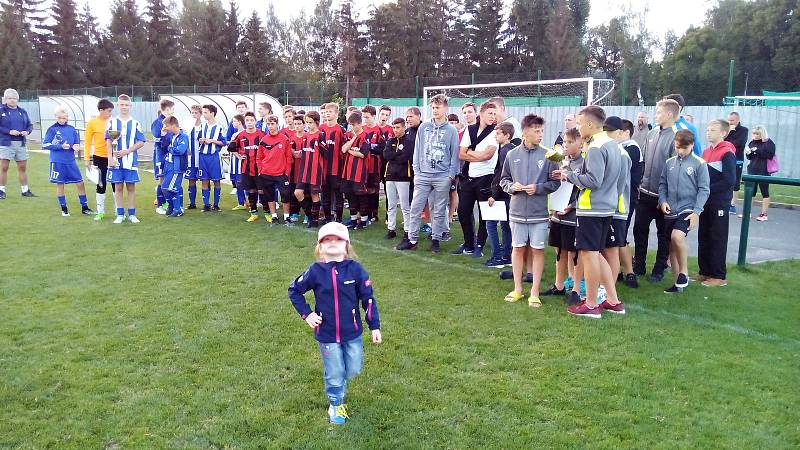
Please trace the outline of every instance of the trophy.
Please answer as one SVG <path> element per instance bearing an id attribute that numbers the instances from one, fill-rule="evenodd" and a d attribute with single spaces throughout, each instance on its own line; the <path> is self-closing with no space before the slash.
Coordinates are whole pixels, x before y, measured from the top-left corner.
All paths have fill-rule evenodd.
<path id="1" fill-rule="evenodd" d="M 117 153 L 117 143 L 114 141 L 120 137 L 120 132 L 116 130 L 109 130 L 108 133 L 109 138 L 111 141 L 111 158 L 109 158 L 109 162 L 114 161 L 113 166 L 116 166 L 116 159 L 120 157 Z"/>

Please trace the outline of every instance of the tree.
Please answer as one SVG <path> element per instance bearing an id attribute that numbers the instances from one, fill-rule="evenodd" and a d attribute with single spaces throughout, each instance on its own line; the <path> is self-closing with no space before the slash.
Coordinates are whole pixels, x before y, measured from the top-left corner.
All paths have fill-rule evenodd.
<path id="1" fill-rule="evenodd" d="M 143 84 L 150 80 L 150 76 L 142 70 L 147 68 L 149 48 L 144 20 L 140 16 L 135 0 L 116 0 L 112 9 L 112 20 L 109 28 L 110 36 L 110 47 L 106 45 L 106 52 L 102 55 L 108 58 L 114 69 L 110 75 L 112 84 Z"/>
<path id="2" fill-rule="evenodd" d="M 502 0 L 478 0 L 471 12 L 472 16 L 468 27 L 469 37 L 466 42 L 473 65 L 482 72 L 499 72 L 501 62 L 504 60 L 501 44 L 501 31 L 503 24 L 503 16 L 502 12 L 503 4 Z"/>
<path id="3" fill-rule="evenodd" d="M 85 2 L 78 16 L 78 28 L 76 38 L 76 49 L 78 64 L 84 74 L 88 85 L 102 85 L 107 84 L 103 78 L 97 75 L 103 72 L 106 61 L 98 56 L 98 49 L 101 39 L 101 30 L 88 2 Z"/>
<path id="4" fill-rule="evenodd" d="M 175 9 L 173 1 L 167 4 L 162 0 L 148 0 L 145 12 L 148 19 L 146 23 L 147 33 L 147 40 L 149 49 L 146 62 L 147 74 L 143 79 L 147 79 L 152 84 L 162 85 L 176 83 L 177 70 L 175 65 L 170 63 L 176 55 L 177 47 L 176 35 L 178 29 L 173 25 L 174 19 L 171 12 Z"/>
<path id="5" fill-rule="evenodd" d="M 0 61 L 4 62 L 0 66 L 0 86 L 14 87 L 18 89 L 32 89 L 38 87 L 39 66 L 37 55 L 30 38 L 31 31 L 25 24 L 25 16 L 20 10 L 4 4 L 0 13 L 0 26 L 4 32 L 0 36 Z"/>
<path id="6" fill-rule="evenodd" d="M 267 82 L 267 78 L 266 73 L 269 68 L 267 59 L 268 57 L 269 46 L 266 41 L 264 28 L 262 26 L 261 21 L 257 13 L 254 10 L 252 14 L 245 24 L 240 48 L 241 56 L 241 74 L 245 81 L 256 83 L 263 83 Z"/>
<path id="7" fill-rule="evenodd" d="M 312 68 L 323 78 L 331 81 L 337 79 L 337 74 L 341 65 L 336 57 L 336 46 L 337 24 L 332 5 L 333 0 L 320 0 L 315 7 L 312 14 L 308 20 L 308 29 L 313 31 L 307 36 Z"/>
<path id="8" fill-rule="evenodd" d="M 42 27 L 45 33 L 44 46 L 42 50 L 42 77 L 43 87 L 50 89 L 84 86 L 87 80 L 83 71 L 84 66 L 80 63 L 78 41 L 80 34 L 76 12 L 77 8 L 74 0 L 55 0 L 52 6 L 50 23 Z"/>
<path id="9" fill-rule="evenodd" d="M 223 43 L 224 51 L 229 57 L 228 63 L 223 66 L 224 78 L 227 82 L 242 81 L 241 67 L 243 63 L 242 56 L 239 46 L 242 38 L 242 28 L 239 22 L 238 15 L 238 8 L 234 0 L 230 0 L 228 9 L 225 16 L 226 21 L 223 29 L 220 33 L 224 36 Z"/>
<path id="10" fill-rule="evenodd" d="M 549 77 L 556 78 L 567 78 L 572 76 L 577 72 L 584 72 L 586 65 L 583 55 L 583 46 L 580 42 L 580 37 L 575 33 L 580 26 L 574 23 L 575 18 L 567 3 L 557 1 L 551 12 L 545 30 L 547 41 L 544 55 L 550 71 L 555 72 Z"/>

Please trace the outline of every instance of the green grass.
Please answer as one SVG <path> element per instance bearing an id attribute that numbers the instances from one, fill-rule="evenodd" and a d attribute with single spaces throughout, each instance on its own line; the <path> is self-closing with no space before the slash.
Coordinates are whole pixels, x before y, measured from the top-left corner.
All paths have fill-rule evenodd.
<path id="1" fill-rule="evenodd" d="M 800 187 L 794 186 L 779 185 L 771 184 L 769 188 L 770 192 L 770 200 L 774 203 L 783 203 L 787 204 L 800 205 Z M 759 193 L 756 198 L 758 201 L 761 198 Z M 743 187 L 741 192 L 743 193 Z"/>
<path id="2" fill-rule="evenodd" d="M 352 421 L 336 429 L 326 423 L 319 354 L 308 327 L 298 318 L 287 298 L 287 284 L 311 262 L 314 236 L 304 230 L 243 223 L 244 215 L 228 211 L 209 216 L 194 212 L 179 220 L 155 216 L 150 206 L 153 184 L 149 178 L 139 186 L 140 225 L 95 223 L 79 215 L 61 219 L 53 188 L 46 183 L 47 157 L 36 153 L 31 162 L 33 199 L 20 198 L 12 167 L 8 199 L 0 202 L 0 224 L 5 231 L 0 270 L 0 448 L 475 448 L 797 448 L 800 444 L 800 396 L 795 385 L 800 373 L 800 321 L 795 296 L 785 289 L 800 269 L 800 260 L 730 269 L 729 287 L 713 291 L 693 284 L 683 296 L 669 297 L 647 281 L 639 291 L 621 290 L 630 314 L 596 321 L 567 316 L 560 300 L 548 299 L 539 311 L 500 300 L 511 286 L 470 258 L 450 256 L 455 240 L 445 244 L 442 256 L 421 250 L 411 255 L 394 252 L 378 226 L 353 237 L 356 250 L 373 279 L 383 324 L 383 346 L 366 345 L 365 372 L 351 383 L 348 398 Z M 68 201 L 77 210 L 74 188 L 68 188 Z M 229 210 L 233 197 L 224 192 L 224 209 Z"/>

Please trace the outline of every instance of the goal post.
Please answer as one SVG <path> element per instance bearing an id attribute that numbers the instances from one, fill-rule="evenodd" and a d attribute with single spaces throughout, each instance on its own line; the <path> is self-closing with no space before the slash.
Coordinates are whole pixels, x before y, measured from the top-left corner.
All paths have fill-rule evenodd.
<path id="1" fill-rule="evenodd" d="M 445 94 L 448 98 L 450 106 L 457 107 L 468 102 L 480 103 L 496 96 L 503 96 L 506 106 L 538 107 L 553 106 L 569 106 L 610 105 L 615 85 L 612 79 L 581 78 L 561 79 L 499 83 L 431 86 L 424 87 L 423 107 L 427 110 L 431 97 L 438 94 Z"/>

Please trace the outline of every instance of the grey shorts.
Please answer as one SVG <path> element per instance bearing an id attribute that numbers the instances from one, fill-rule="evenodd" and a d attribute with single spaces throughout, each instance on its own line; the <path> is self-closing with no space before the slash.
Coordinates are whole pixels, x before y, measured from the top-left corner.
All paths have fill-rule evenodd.
<path id="1" fill-rule="evenodd" d="M 28 159 L 28 153 L 26 147 L 19 141 L 11 141 L 9 146 L 0 146 L 0 160 L 4 160 L 25 161 Z"/>
<path id="2" fill-rule="evenodd" d="M 512 247 L 516 248 L 529 246 L 535 249 L 543 249 L 547 241 L 548 233 L 548 222 L 532 223 L 522 223 L 510 222 L 510 226 L 512 235 Z"/>

